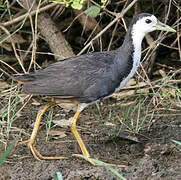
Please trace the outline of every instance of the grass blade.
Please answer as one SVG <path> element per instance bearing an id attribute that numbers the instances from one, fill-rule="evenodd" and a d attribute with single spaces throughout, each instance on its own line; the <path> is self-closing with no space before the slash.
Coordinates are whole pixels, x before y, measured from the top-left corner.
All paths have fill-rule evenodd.
<path id="1" fill-rule="evenodd" d="M 118 179 L 125 180 L 126 180 L 123 176 L 116 171 L 111 167 L 109 166 L 105 163 L 99 160 L 98 160 L 91 158 L 90 158 L 80 155 L 80 157 L 84 158 L 84 159 L 93 161 L 94 162 L 99 165 L 103 166 L 108 169 L 114 174 L 118 177 L 120 178 Z"/>
<path id="2" fill-rule="evenodd" d="M 0 167 L 1 167 L 5 160 L 12 150 L 14 146 L 16 141 L 13 141 L 13 143 L 11 143 L 7 149 L 2 155 L 0 158 Z"/>

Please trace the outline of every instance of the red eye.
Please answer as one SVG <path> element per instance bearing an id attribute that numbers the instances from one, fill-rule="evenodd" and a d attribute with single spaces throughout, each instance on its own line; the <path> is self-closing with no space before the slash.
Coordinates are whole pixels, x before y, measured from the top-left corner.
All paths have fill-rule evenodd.
<path id="1" fill-rule="evenodd" d="M 152 22 L 150 19 L 146 19 L 145 21 L 148 25 L 149 24 Z"/>

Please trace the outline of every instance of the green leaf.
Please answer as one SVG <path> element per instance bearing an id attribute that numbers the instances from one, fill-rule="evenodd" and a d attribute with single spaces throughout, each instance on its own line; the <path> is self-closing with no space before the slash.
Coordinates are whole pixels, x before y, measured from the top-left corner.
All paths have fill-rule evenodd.
<path id="1" fill-rule="evenodd" d="M 101 3 L 104 4 L 108 1 L 106 0 L 101 0 Z"/>
<path id="2" fill-rule="evenodd" d="M 56 172 L 56 174 L 54 176 L 54 180 L 63 180 L 62 174 L 60 172 Z"/>
<path id="3" fill-rule="evenodd" d="M 78 2 L 74 1 L 71 5 L 72 8 L 80 10 L 81 8 L 82 10 L 83 5 Z"/>
<path id="4" fill-rule="evenodd" d="M 176 149 L 180 151 L 181 153 L 181 148 L 179 147 L 177 147 L 177 145 L 181 146 L 181 142 L 177 141 L 173 139 L 170 140 L 174 143 L 176 143 L 174 145 Z"/>
<path id="5" fill-rule="evenodd" d="M 80 3 L 82 4 L 87 0 L 81 0 Z"/>
<path id="6" fill-rule="evenodd" d="M 90 7 L 84 11 L 86 14 L 92 17 L 96 17 L 100 12 L 100 8 L 97 6 L 94 5 Z"/>
<path id="7" fill-rule="evenodd" d="M 83 158 L 87 160 L 90 160 L 97 164 L 101 166 L 103 166 L 108 169 L 114 174 L 118 177 L 120 178 L 118 179 L 125 180 L 126 180 L 123 176 L 116 171 L 111 167 L 109 166 L 105 163 L 99 160 L 94 159 L 90 158 L 80 155 L 79 157 Z"/>
<path id="8" fill-rule="evenodd" d="M 51 2 L 58 4 L 64 5 L 68 4 L 66 2 L 54 0 L 51 0 Z"/>
<path id="9" fill-rule="evenodd" d="M 177 141 L 173 139 L 170 140 L 176 144 L 181 145 L 181 142 Z"/>
<path id="10" fill-rule="evenodd" d="M 13 143 L 11 143 L 9 147 L 7 149 L 2 155 L 0 158 L 0 167 L 1 167 L 7 157 L 10 153 L 14 146 L 16 141 L 13 141 Z"/>

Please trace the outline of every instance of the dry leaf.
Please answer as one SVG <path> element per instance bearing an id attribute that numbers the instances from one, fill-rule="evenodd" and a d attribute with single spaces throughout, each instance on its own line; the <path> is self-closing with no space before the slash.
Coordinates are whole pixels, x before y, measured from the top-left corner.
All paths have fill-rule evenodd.
<path id="1" fill-rule="evenodd" d="M 21 103 L 24 104 L 24 101 L 31 95 L 23 94 L 19 94 L 18 96 L 20 100 Z"/>
<path id="2" fill-rule="evenodd" d="M 165 71 L 161 69 L 160 68 L 159 73 L 163 78 L 167 76 Z"/>
<path id="3" fill-rule="evenodd" d="M 5 82 L 1 82 L 0 80 L 0 90 L 5 89 L 9 87 L 9 84 Z"/>
<path id="4" fill-rule="evenodd" d="M 12 51 L 12 48 L 10 44 L 5 43 L 1 44 L 0 42 L 0 46 L 6 50 L 8 51 Z"/>
<path id="5" fill-rule="evenodd" d="M 12 43 L 10 42 L 22 44 L 28 42 L 19 34 L 15 34 L 10 37 L 11 38 L 6 39 L 6 41 L 4 42 Z M 4 34 L 5 35 L 0 36 L 1 41 L 2 40 L 6 38 L 7 38 L 8 35 Z"/>
<path id="6" fill-rule="evenodd" d="M 139 89 L 138 88 L 137 93 L 144 94 L 148 94 L 149 93 L 149 89 L 147 88 L 143 88 L 145 89 Z"/>
<path id="7" fill-rule="evenodd" d="M 57 126 L 64 127 L 68 127 L 72 125 L 73 119 L 74 118 L 69 118 L 68 120 L 66 119 L 57 120 L 53 120 L 53 123 L 57 125 Z"/>
<path id="8" fill-rule="evenodd" d="M 136 82 L 134 78 L 133 78 L 129 80 L 125 87 L 130 87 L 128 86 L 136 85 Z"/>
<path id="9" fill-rule="evenodd" d="M 120 105 L 121 107 L 125 107 L 131 105 L 135 103 L 135 101 L 128 101 L 130 102 L 122 103 Z"/>
<path id="10" fill-rule="evenodd" d="M 71 103 L 59 103 L 58 105 L 66 111 L 64 112 L 68 112 L 67 113 L 72 110 L 75 111 L 77 110 L 77 104 Z"/>
<path id="11" fill-rule="evenodd" d="M 135 90 L 127 90 L 129 91 L 124 91 L 116 93 L 114 93 L 112 97 L 118 100 L 120 100 L 126 97 L 127 97 L 131 96 L 135 94 Z"/>
<path id="12" fill-rule="evenodd" d="M 40 106 L 40 102 L 39 102 L 36 100 L 32 98 L 33 102 L 31 104 L 36 106 Z"/>
<path id="13" fill-rule="evenodd" d="M 52 130 L 48 133 L 52 136 L 57 136 L 64 135 L 66 131 L 60 131 L 56 130 Z"/>
<path id="14" fill-rule="evenodd" d="M 116 125 L 110 122 L 106 122 L 105 125 L 108 126 L 114 126 Z"/>
<path id="15" fill-rule="evenodd" d="M 48 133 L 52 136 L 53 136 L 54 139 L 58 139 L 63 138 L 67 136 L 65 133 L 65 131 L 52 130 Z"/>

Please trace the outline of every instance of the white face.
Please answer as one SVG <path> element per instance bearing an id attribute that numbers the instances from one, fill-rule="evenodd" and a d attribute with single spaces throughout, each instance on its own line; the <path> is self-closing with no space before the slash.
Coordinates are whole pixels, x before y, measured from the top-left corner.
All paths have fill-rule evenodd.
<path id="1" fill-rule="evenodd" d="M 153 15 L 151 16 L 144 17 L 140 19 L 136 22 L 137 23 L 133 25 L 133 32 L 136 31 L 134 32 L 138 32 L 145 35 L 146 34 L 155 30 L 156 30 L 157 21 L 158 21 L 156 17 Z"/>

